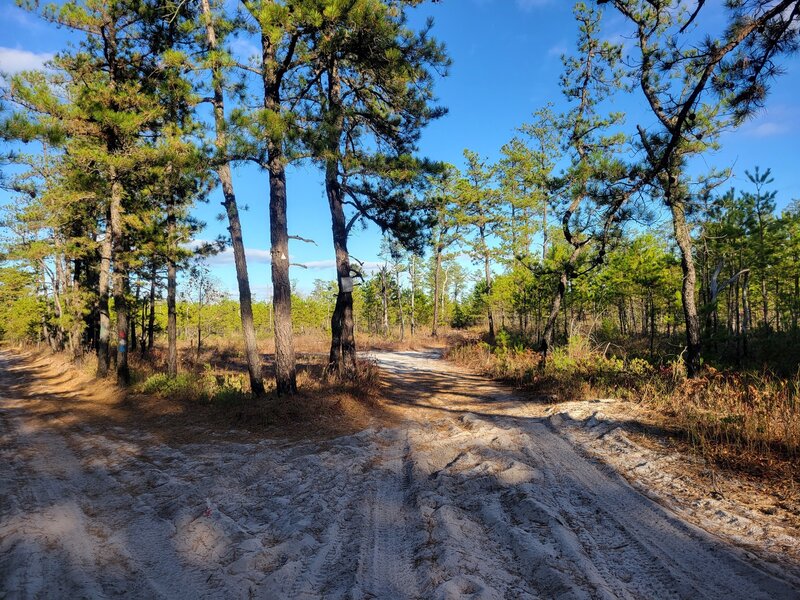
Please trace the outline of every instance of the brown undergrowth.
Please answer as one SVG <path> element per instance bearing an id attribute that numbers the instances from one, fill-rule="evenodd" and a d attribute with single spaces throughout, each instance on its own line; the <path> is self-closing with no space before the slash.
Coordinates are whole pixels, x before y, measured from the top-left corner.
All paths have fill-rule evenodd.
<path id="1" fill-rule="evenodd" d="M 354 381 L 339 382 L 325 376 L 323 359 L 313 355 L 300 355 L 298 362 L 298 394 L 278 398 L 270 378 L 266 378 L 268 389 L 265 398 L 254 398 L 249 394 L 246 375 L 238 366 L 215 364 L 196 365 L 187 351 L 181 352 L 181 372 L 173 380 L 162 374 L 158 356 L 152 361 L 131 355 L 132 383 L 126 391 L 114 384 L 113 378 L 99 379 L 94 377 L 94 356 L 72 359 L 68 355 L 22 348 L 10 348 L 5 355 L 10 365 L 4 381 L 13 381 L 6 393 L 30 399 L 31 410 L 65 426 L 79 426 L 83 423 L 142 428 L 175 441 L 192 442 L 209 434 L 239 437 L 330 437 L 359 431 L 377 420 L 389 421 L 392 417 L 383 407 L 377 367 L 371 361 L 360 361 L 359 377 Z"/>
<path id="2" fill-rule="evenodd" d="M 330 341 L 325 335 L 299 334 L 295 339 L 298 356 L 298 393 L 290 397 L 277 397 L 271 375 L 274 347 L 272 339 L 260 341 L 267 393 L 265 397 L 257 399 L 251 397 L 242 343 L 239 339 L 215 338 L 204 340 L 199 353 L 195 344 L 179 342 L 179 375 L 173 379 L 166 376 L 166 350 L 159 344 L 144 356 L 134 349 L 129 356 L 131 383 L 124 391 L 114 383 L 113 372 L 106 380 L 94 377 L 95 357 L 89 354 L 74 358 L 44 349 L 8 347 L 18 364 L 16 393 L 47 401 L 56 400 L 56 412 L 64 423 L 77 424 L 84 420 L 123 426 L 129 424 L 161 432 L 167 436 L 190 440 L 210 429 L 217 434 L 272 436 L 327 437 L 355 432 L 373 424 L 395 422 L 397 415 L 385 407 L 377 366 L 369 360 L 359 359 L 359 377 L 350 381 L 338 381 L 325 376 L 324 367 Z M 465 340 L 462 335 L 446 333 L 437 338 L 424 335 L 406 336 L 404 340 L 358 335 L 358 350 L 411 350 L 439 347 Z"/>
<path id="3" fill-rule="evenodd" d="M 639 406 L 642 417 L 638 431 L 656 431 L 669 437 L 675 443 L 690 447 L 717 467 L 768 482 L 781 495 L 796 497 L 800 494 L 800 386 L 800 374 L 785 379 L 767 371 L 743 371 L 719 370 L 707 365 L 698 378 L 686 379 L 680 359 L 657 367 L 640 358 L 624 359 L 606 354 L 607 348 L 593 346 L 587 338 L 574 335 L 568 347 L 556 349 L 544 365 L 539 352 L 501 342 L 495 347 L 480 342 L 457 345 L 446 353 L 450 360 L 495 379 L 509 382 L 528 395 L 553 403 L 615 397 Z"/>

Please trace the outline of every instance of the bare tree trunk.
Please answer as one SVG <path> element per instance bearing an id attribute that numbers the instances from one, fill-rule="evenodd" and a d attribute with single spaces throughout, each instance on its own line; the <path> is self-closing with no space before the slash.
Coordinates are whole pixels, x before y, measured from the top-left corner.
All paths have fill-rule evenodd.
<path id="1" fill-rule="evenodd" d="M 134 352 L 137 348 L 137 334 L 136 336 L 137 310 L 139 305 L 140 295 L 140 287 L 137 285 L 132 309 L 130 311 L 129 321 L 130 325 L 130 331 L 129 336 L 130 342 L 129 351 Z"/>
<path id="2" fill-rule="evenodd" d="M 743 356 L 747 357 L 749 353 L 749 343 L 748 336 L 751 325 L 751 310 L 749 298 L 749 271 L 745 271 L 742 276 L 742 294 L 743 316 L 742 341 L 742 348 Z"/>
<path id="3" fill-rule="evenodd" d="M 442 258 L 442 249 L 440 244 L 437 244 L 435 251 L 434 287 L 433 294 L 433 312 L 432 337 L 438 337 L 439 308 L 439 304 L 438 300 L 440 291 L 440 278 Z"/>
<path id="4" fill-rule="evenodd" d="M 297 391 L 296 374 L 296 358 L 293 340 L 291 305 L 291 284 L 289 274 L 289 253 L 288 242 L 286 180 L 282 154 L 274 147 L 270 161 L 270 235 L 272 251 L 271 269 L 273 289 L 273 304 L 275 347 L 275 372 L 278 395 L 292 394 Z"/>
<path id="5" fill-rule="evenodd" d="M 122 197 L 123 193 L 122 184 L 117 180 L 115 171 L 112 175 L 111 200 L 111 208 L 110 212 L 112 235 L 112 246 L 114 250 L 113 286 L 114 298 L 114 306 L 117 317 L 117 334 L 118 338 L 116 368 L 118 382 L 124 385 L 129 383 L 130 377 L 128 363 L 128 336 L 129 330 L 127 296 L 128 287 L 127 256 L 127 250 L 124 238 L 122 219 L 123 210 L 122 203 Z"/>
<path id="6" fill-rule="evenodd" d="M 385 266 L 380 270 L 381 284 L 382 314 L 382 319 L 383 333 L 385 337 L 388 337 L 389 331 L 388 302 L 388 286 L 386 278 L 386 269 Z"/>
<path id="7" fill-rule="evenodd" d="M 490 258 L 487 245 L 485 239 L 485 235 L 482 229 L 480 235 L 481 235 L 482 245 L 484 249 L 484 265 L 487 300 L 488 332 L 490 342 L 493 342 L 495 338 L 495 330 L 493 314 L 491 302 L 491 286 L 492 282 L 491 277 L 490 262 Z"/>
<path id="8" fill-rule="evenodd" d="M 741 316 L 739 300 L 739 295 L 741 282 L 737 279 L 735 286 L 734 303 L 735 315 L 734 313 L 735 329 L 736 358 L 737 363 L 741 362 L 742 355 Z"/>
<path id="9" fill-rule="evenodd" d="M 105 377 L 108 373 L 110 358 L 109 344 L 110 334 L 110 317 L 109 304 L 110 282 L 111 276 L 110 272 L 112 248 L 112 236 L 110 210 L 110 205 L 106 217 L 106 230 L 101 244 L 100 255 L 100 263 L 98 289 L 99 330 L 97 350 L 97 364 L 96 373 L 98 377 Z"/>
<path id="10" fill-rule="evenodd" d="M 550 312 L 545 325 L 540 348 L 543 358 L 547 359 L 552 351 L 558 316 L 565 295 L 570 274 L 584 246 L 578 246 L 574 248 L 572 253 L 560 276 L 556 291 L 553 297 L 551 304 Z"/>
<path id="11" fill-rule="evenodd" d="M 203 298 L 203 292 L 204 278 L 201 278 L 199 282 L 197 313 L 196 330 L 197 333 L 196 362 L 199 363 L 201 350 L 202 338 L 202 320 Z"/>
<path id="12" fill-rule="evenodd" d="M 53 298 L 56 311 L 56 315 L 59 321 L 55 328 L 55 340 L 56 346 L 59 351 L 63 350 L 64 346 L 65 332 L 63 328 L 62 321 L 64 313 L 61 296 L 61 291 L 67 289 L 65 278 L 64 267 L 61 253 L 57 251 L 54 257 L 55 269 L 55 276 L 53 280 Z"/>
<path id="13" fill-rule="evenodd" d="M 405 324 L 403 311 L 402 296 L 402 291 L 400 285 L 400 272 L 398 268 L 396 271 L 396 280 L 398 299 L 399 322 L 400 328 L 400 341 L 404 341 L 405 329 Z"/>
<path id="14" fill-rule="evenodd" d="M 263 370 L 260 354 L 258 350 L 254 323 L 251 292 L 240 218 L 231 175 L 230 163 L 226 159 L 217 167 L 217 174 L 221 183 L 224 199 L 223 203 L 228 217 L 230 235 L 234 258 L 239 296 L 239 304 L 250 386 L 254 396 L 259 397 L 264 395 Z M 213 94 L 213 104 L 215 124 L 215 144 L 219 152 L 226 153 L 226 144 L 223 83 L 223 76 L 216 62 L 212 68 Z M 209 1 L 201 0 L 201 8 L 206 21 L 206 36 L 209 47 L 213 53 L 217 48 L 217 41 Z"/>
<path id="15" fill-rule="evenodd" d="M 167 333 L 168 339 L 167 362 L 167 372 L 170 377 L 176 377 L 178 369 L 177 344 L 177 314 L 176 310 L 177 276 L 176 254 L 177 250 L 175 242 L 176 234 L 176 217 L 171 202 L 168 207 L 167 222 L 168 249 L 167 256 Z"/>
<path id="16" fill-rule="evenodd" d="M 41 321 L 40 325 L 41 329 L 40 339 L 37 343 L 37 350 L 42 340 L 47 341 L 53 351 L 56 351 L 53 342 L 47 322 L 47 315 L 43 310 L 41 313 Z M 47 296 L 47 291 L 46 276 L 43 268 L 38 274 L 38 281 L 39 291 L 43 296 Z"/>
<path id="17" fill-rule="evenodd" d="M 674 233 L 681 255 L 681 264 L 683 276 L 682 289 L 682 301 L 685 321 L 687 349 L 686 362 L 687 376 L 691 378 L 696 376 L 700 368 L 701 358 L 701 345 L 700 322 L 696 305 L 695 291 L 696 287 L 696 274 L 692 252 L 692 244 L 690 231 L 685 218 L 685 206 L 682 200 L 672 199 L 669 204 L 672 215 Z"/>
<path id="18" fill-rule="evenodd" d="M 410 258 L 410 282 L 411 288 L 410 311 L 410 328 L 412 339 L 415 335 L 416 330 L 415 309 L 415 299 L 416 287 L 415 283 L 416 273 L 415 256 L 412 254 Z"/>
<path id="19" fill-rule="evenodd" d="M 228 228 L 233 250 L 239 296 L 240 317 L 242 325 L 248 372 L 251 390 L 254 396 L 259 397 L 263 396 L 265 392 L 263 380 L 261 356 L 258 350 L 253 314 L 252 299 L 247 264 L 237 203 L 234 193 L 229 164 L 225 163 L 218 168 L 218 175 L 221 182 L 225 199 L 223 203 L 228 217 L 229 224 Z"/>
<path id="20" fill-rule="evenodd" d="M 141 304 L 140 323 L 140 328 L 139 351 L 141 357 L 145 356 L 147 352 L 147 327 L 150 309 L 149 304 L 149 293 L 147 301 L 143 300 Z"/>
<path id="21" fill-rule="evenodd" d="M 328 371 L 337 373 L 340 377 L 351 378 L 356 375 L 356 347 L 353 314 L 353 284 L 347 244 L 347 233 L 341 188 L 338 181 L 337 162 L 330 161 L 326 169 L 326 189 L 332 217 L 332 233 L 336 258 L 338 293 L 335 307 L 331 320 L 331 328 L 332 338 L 329 358 Z"/>
<path id="22" fill-rule="evenodd" d="M 353 287 L 352 272 L 347 244 L 349 231 L 343 208 L 344 204 L 343 192 L 339 179 L 339 155 L 344 123 L 341 107 L 341 86 L 338 69 L 334 62 L 328 72 L 328 106 L 329 127 L 328 150 L 333 156 L 326 161 L 325 184 L 332 221 L 332 235 L 336 261 L 338 290 L 336 303 L 331 319 L 331 346 L 329 355 L 328 372 L 337 374 L 340 378 L 351 379 L 355 377 L 357 369 L 355 335 L 353 313 Z"/>
<path id="23" fill-rule="evenodd" d="M 649 348 L 651 359 L 654 355 L 654 347 L 656 331 L 656 327 L 655 320 L 656 316 L 654 295 L 651 289 L 649 293 L 650 321 L 650 333 Z"/>
<path id="24" fill-rule="evenodd" d="M 157 270 L 154 261 L 151 271 L 151 276 L 149 300 L 147 335 L 147 348 L 148 352 L 152 350 L 154 342 L 155 316 L 155 303 Z"/>
<path id="25" fill-rule="evenodd" d="M 269 174 L 270 199 L 269 205 L 271 255 L 271 274 L 273 290 L 273 319 L 274 323 L 276 391 L 280 395 L 293 394 L 297 391 L 296 370 L 296 355 L 293 341 L 290 270 L 287 216 L 287 199 L 285 162 L 282 139 L 267 138 L 267 167 Z M 262 30 L 262 59 L 264 91 L 264 108 L 277 114 L 281 113 L 281 76 L 274 70 L 276 65 L 275 48 L 267 32 Z"/>
<path id="26" fill-rule="evenodd" d="M 447 284 L 449 273 L 449 264 L 444 270 L 444 276 L 442 284 L 441 295 L 441 315 L 444 320 L 446 318 L 445 309 L 445 303 L 447 295 Z"/>
<path id="27" fill-rule="evenodd" d="M 546 260 L 548 241 L 547 223 L 548 211 L 547 200 L 545 199 L 543 203 L 542 231 L 542 264 Z"/>

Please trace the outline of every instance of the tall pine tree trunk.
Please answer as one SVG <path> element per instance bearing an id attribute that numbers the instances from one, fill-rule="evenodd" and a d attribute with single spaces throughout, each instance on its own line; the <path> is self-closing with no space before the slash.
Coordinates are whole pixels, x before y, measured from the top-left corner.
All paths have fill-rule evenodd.
<path id="1" fill-rule="evenodd" d="M 141 305 L 140 337 L 139 342 L 139 348 L 140 356 L 143 357 L 147 354 L 147 321 L 149 314 L 149 304 L 143 301 Z"/>
<path id="2" fill-rule="evenodd" d="M 696 376 L 700 368 L 701 358 L 701 341 L 700 322 L 696 304 L 696 272 L 692 252 L 692 244 L 689 226 L 687 225 L 685 215 L 685 206 L 682 200 L 672 198 L 669 204 L 672 215 L 674 235 L 681 254 L 681 264 L 683 277 L 682 288 L 682 301 L 685 323 L 687 348 L 686 361 L 686 370 L 689 378 Z"/>
<path id="3" fill-rule="evenodd" d="M 544 264 L 546 260 L 548 243 L 547 218 L 548 216 L 548 209 L 546 198 L 543 202 L 542 231 L 542 264 Z"/>
<path id="4" fill-rule="evenodd" d="M 282 139 L 276 135 L 267 139 L 267 169 L 269 173 L 270 200 L 269 205 L 271 256 L 271 276 L 273 288 L 273 319 L 274 325 L 276 390 L 279 395 L 292 394 L 297 391 L 296 374 L 296 358 L 293 340 L 291 300 L 290 262 L 289 258 L 287 214 L 287 200 L 285 162 Z M 281 112 L 281 81 L 274 69 L 276 64 L 275 49 L 267 32 L 263 31 L 261 37 L 264 92 L 264 108 L 278 116 Z"/>
<path id="5" fill-rule="evenodd" d="M 398 297 L 399 324 L 400 328 L 400 341 L 404 341 L 405 331 L 405 324 L 403 311 L 402 298 L 402 293 L 400 285 L 400 272 L 398 268 L 396 271 L 396 281 Z"/>
<path id="6" fill-rule="evenodd" d="M 575 246 L 571 255 L 560 276 L 556 291 L 551 302 L 550 312 L 547 319 L 542 336 L 540 351 L 544 359 L 548 358 L 553 348 L 558 317 L 565 295 L 570 275 L 571 274 L 584 246 Z"/>
<path id="7" fill-rule="evenodd" d="M 749 353 L 749 341 L 748 337 L 751 326 L 752 318 L 752 314 L 749 296 L 749 271 L 745 271 L 742 276 L 742 296 L 743 316 L 742 339 L 742 353 L 744 357 L 747 357 Z"/>
<path id="8" fill-rule="evenodd" d="M 652 289 L 649 293 L 650 321 L 650 329 L 649 350 L 651 358 L 654 356 L 654 348 L 656 332 L 656 314 L 654 294 L 653 294 Z"/>
<path id="9" fill-rule="evenodd" d="M 140 296 L 140 289 L 137 284 L 133 305 L 129 309 L 129 342 L 130 340 L 129 349 L 130 352 L 136 352 L 138 342 L 137 337 L 137 311 L 139 306 Z"/>
<path id="10" fill-rule="evenodd" d="M 217 167 L 217 173 L 222 186 L 224 198 L 223 205 L 226 211 L 229 223 L 229 231 L 234 257 L 239 295 L 239 305 L 251 391 L 256 396 L 263 396 L 265 392 L 261 360 L 257 345 L 252 305 L 252 298 L 238 207 L 232 181 L 230 165 L 228 161 L 224 161 Z M 213 94 L 213 104 L 215 123 L 215 143 L 219 152 L 226 153 L 226 145 L 223 82 L 222 73 L 216 62 L 212 68 Z M 217 50 L 217 41 L 209 1 L 201 0 L 201 8 L 206 21 L 206 39 L 212 52 Z"/>
<path id="11" fill-rule="evenodd" d="M 444 274 L 442 284 L 440 300 L 441 304 L 440 308 L 442 319 L 446 319 L 445 300 L 446 302 L 449 271 L 449 264 L 444 270 Z"/>
<path id="12" fill-rule="evenodd" d="M 178 369 L 177 342 L 177 320 L 176 305 L 177 283 L 176 244 L 175 244 L 177 224 L 174 209 L 171 202 L 168 207 L 167 222 L 168 249 L 167 256 L 167 334 L 168 338 L 167 361 L 167 372 L 170 377 L 176 377 Z"/>
<path id="13" fill-rule="evenodd" d="M 410 309 L 410 330 L 412 338 L 415 336 L 416 330 L 415 307 L 416 281 L 416 270 L 415 257 L 412 253 L 410 260 L 410 284 L 411 288 Z"/>
<path id="14" fill-rule="evenodd" d="M 327 114 L 328 128 L 327 149 L 331 157 L 326 161 L 325 178 L 325 186 L 331 214 L 333 243 L 336 263 L 338 292 L 335 306 L 331 319 L 331 343 L 328 366 L 328 372 L 337 374 L 340 378 L 352 379 L 356 374 L 356 349 L 353 313 L 353 285 L 349 253 L 347 248 L 348 232 L 343 205 L 343 193 L 339 179 L 339 163 L 340 147 L 344 124 L 341 102 L 341 85 L 338 69 L 334 61 L 328 71 L 328 110 Z"/>
<path id="15" fill-rule="evenodd" d="M 151 277 L 149 299 L 147 334 L 147 350 L 148 352 L 152 351 L 154 341 L 155 319 L 155 307 L 156 283 L 157 269 L 156 271 L 155 260 L 151 269 Z"/>
<path id="16" fill-rule="evenodd" d="M 109 342 L 110 336 L 110 322 L 109 299 L 111 275 L 110 271 L 112 248 L 112 236 L 110 210 L 110 205 L 106 217 L 106 230 L 101 244 L 100 255 L 100 264 L 98 282 L 98 297 L 99 331 L 97 346 L 97 364 L 96 373 L 99 378 L 107 376 L 110 360 Z"/>
<path id="17" fill-rule="evenodd" d="M 296 392 L 296 360 L 293 337 L 291 314 L 291 284 L 289 276 L 289 261 L 288 234 L 286 212 L 287 208 L 285 171 L 281 156 L 275 151 L 270 161 L 270 232 L 272 261 L 271 270 L 273 289 L 273 308 L 275 347 L 276 352 L 275 363 L 275 373 L 278 394 L 292 394 Z"/>
<path id="18" fill-rule="evenodd" d="M 338 291 L 336 303 L 331 320 L 332 337 L 329 358 L 328 370 L 345 378 L 352 378 L 356 373 L 356 347 L 354 331 L 353 306 L 353 287 L 347 242 L 347 234 L 341 187 L 339 186 L 336 161 L 329 161 L 326 170 L 326 189 L 332 217 L 332 231 L 336 262 Z"/>
<path id="19" fill-rule="evenodd" d="M 435 251 L 434 285 L 433 302 L 433 314 L 432 337 L 438 337 L 439 308 L 440 278 L 442 258 L 442 249 L 441 244 L 437 244 Z"/>
<path id="20" fill-rule="evenodd" d="M 382 324 L 384 337 L 388 337 L 389 331 L 388 301 L 388 284 L 386 276 L 386 267 L 384 267 L 380 270 L 381 286 L 382 314 Z"/>
<path id="21" fill-rule="evenodd" d="M 229 165 L 227 163 L 219 167 L 218 173 L 222 186 L 225 199 L 223 203 L 229 220 L 229 231 L 233 250 L 239 296 L 240 315 L 243 331 L 246 358 L 251 389 L 254 396 L 259 397 L 264 395 L 265 391 L 263 380 L 261 359 L 257 345 L 252 304 L 252 297 L 241 226 L 236 199 L 234 193 Z"/>
<path id="22" fill-rule="evenodd" d="M 128 361 L 129 351 L 129 329 L 130 327 L 127 297 L 128 287 L 128 273 L 124 270 L 118 271 L 115 267 L 114 274 L 114 304 L 116 315 L 117 339 L 116 370 L 118 383 L 125 385 L 129 384 L 130 378 Z"/>
<path id="23" fill-rule="evenodd" d="M 484 265 L 487 301 L 488 332 L 490 343 L 493 343 L 495 339 L 495 328 L 491 300 L 491 286 L 492 282 L 491 278 L 490 261 L 490 257 L 485 238 L 485 233 L 483 228 L 481 228 L 480 233 L 484 256 Z"/>
<path id="24" fill-rule="evenodd" d="M 111 216 L 112 244 L 114 260 L 113 269 L 113 280 L 114 306 L 117 317 L 117 352 L 116 369 L 118 382 L 126 386 L 129 381 L 128 352 L 128 337 L 129 329 L 127 295 L 128 288 L 127 251 L 123 229 L 123 211 L 122 202 L 123 190 L 122 185 L 117 179 L 115 171 L 112 175 L 111 202 L 110 218 Z"/>

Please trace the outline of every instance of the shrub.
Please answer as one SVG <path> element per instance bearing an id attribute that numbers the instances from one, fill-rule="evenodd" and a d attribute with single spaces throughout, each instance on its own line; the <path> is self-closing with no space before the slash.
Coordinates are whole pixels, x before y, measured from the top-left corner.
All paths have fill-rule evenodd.
<path id="1" fill-rule="evenodd" d="M 161 396 L 178 397 L 185 399 L 193 398 L 197 391 L 196 377 L 188 373 L 181 373 L 174 377 L 169 377 L 167 374 L 159 373 L 149 377 L 142 383 L 140 388 L 142 392 Z"/>
<path id="2" fill-rule="evenodd" d="M 158 373 L 150 376 L 138 387 L 141 392 L 184 401 L 189 401 L 229 403 L 246 399 L 249 395 L 245 387 L 244 376 L 240 374 L 227 374 L 217 375 L 207 366 L 202 375 L 195 373 L 180 373 L 174 377 L 170 377 L 166 374 Z"/>

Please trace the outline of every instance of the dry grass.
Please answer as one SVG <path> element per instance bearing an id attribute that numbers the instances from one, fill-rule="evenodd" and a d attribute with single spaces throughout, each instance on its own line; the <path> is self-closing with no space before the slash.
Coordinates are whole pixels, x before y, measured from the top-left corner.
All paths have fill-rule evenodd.
<path id="1" fill-rule="evenodd" d="M 14 352 L 15 370 L 13 394 L 43 402 L 41 410 L 58 416 L 59 422 L 69 426 L 85 423 L 143 428 L 170 440 L 189 441 L 206 436 L 209 430 L 221 435 L 269 437 L 328 437 L 351 433 L 393 418 L 383 407 L 377 366 L 368 361 L 360 361 L 358 379 L 341 384 L 324 377 L 324 357 L 303 355 L 298 362 L 298 394 L 288 397 L 278 397 L 274 391 L 274 382 L 267 376 L 267 396 L 256 399 L 251 396 L 246 372 L 237 357 L 235 346 L 209 347 L 208 353 L 214 357 L 215 363 L 197 364 L 194 352 L 189 347 L 180 348 L 181 367 L 177 378 L 171 379 L 163 375 L 163 356 L 157 351 L 150 361 L 132 353 L 130 360 L 134 383 L 125 391 L 113 384 L 113 375 L 106 380 L 94 377 L 95 362 L 93 354 L 73 360 L 65 354 L 54 354 L 29 348 L 6 348 Z"/>
<path id="2" fill-rule="evenodd" d="M 603 347 L 595 347 L 585 338 L 576 335 L 568 347 L 556 350 L 546 364 L 542 364 L 540 354 L 529 349 L 504 345 L 493 348 L 483 343 L 472 343 L 454 347 L 447 353 L 450 360 L 496 379 L 508 381 L 527 393 L 538 397 L 547 396 L 554 402 L 576 401 L 602 397 L 613 397 L 642 404 L 660 417 L 647 425 L 653 425 L 683 441 L 718 466 L 768 480 L 793 495 L 800 475 L 800 373 L 791 378 L 781 378 L 769 372 L 745 372 L 721 371 L 707 366 L 698 378 L 688 379 L 683 375 L 683 365 L 678 361 L 662 366 L 654 366 L 640 358 L 622 359 L 606 355 Z"/>
<path id="3" fill-rule="evenodd" d="M 243 358 L 224 348 L 210 350 L 216 362 L 184 364 L 187 370 L 174 379 L 169 379 L 146 363 L 140 362 L 137 366 L 139 384 L 133 387 L 134 394 L 159 397 L 162 401 L 182 404 L 202 411 L 205 422 L 222 426 L 242 427 L 254 432 L 263 432 L 267 429 L 279 429 L 282 435 L 339 435 L 363 429 L 377 419 L 384 419 L 377 366 L 368 361 L 359 361 L 358 377 L 354 381 L 340 382 L 331 379 L 325 375 L 325 356 L 304 353 L 298 357 L 298 394 L 280 398 L 275 392 L 274 380 L 268 376 L 264 381 L 267 388 L 265 397 L 256 399 L 251 396 Z M 265 371 L 269 371 L 271 358 L 265 362 Z"/>
<path id="4" fill-rule="evenodd" d="M 267 391 L 266 397 L 256 400 L 251 397 L 242 340 L 238 337 L 204 339 L 200 354 L 191 342 L 179 342 L 179 375 L 174 379 L 166 378 L 166 349 L 158 344 L 147 357 L 132 351 L 129 357 L 132 382 L 127 394 L 115 391 L 116 399 L 110 402 L 138 414 L 139 423 L 159 421 L 159 428 L 170 423 L 176 427 L 211 427 L 220 431 L 237 428 L 260 434 L 289 435 L 337 435 L 357 431 L 376 422 L 393 422 L 397 417 L 393 412 L 385 410 L 377 366 L 369 361 L 359 360 L 359 375 L 355 380 L 343 382 L 332 380 L 323 372 L 331 339 L 324 332 L 295 334 L 295 344 L 298 355 L 298 393 L 292 397 L 279 397 L 275 394 L 274 381 L 270 375 L 274 358 L 274 343 L 272 339 L 260 340 Z M 445 333 L 436 339 L 426 335 L 407 336 L 403 341 L 363 335 L 357 337 L 358 350 L 416 350 L 443 346 L 465 340 L 461 334 Z M 98 383 L 94 378 L 95 358 L 90 354 L 70 364 L 66 356 L 45 354 L 48 361 L 57 361 L 60 369 L 81 370 L 83 385 L 96 385 L 107 390 L 118 390 L 106 381 Z"/>

